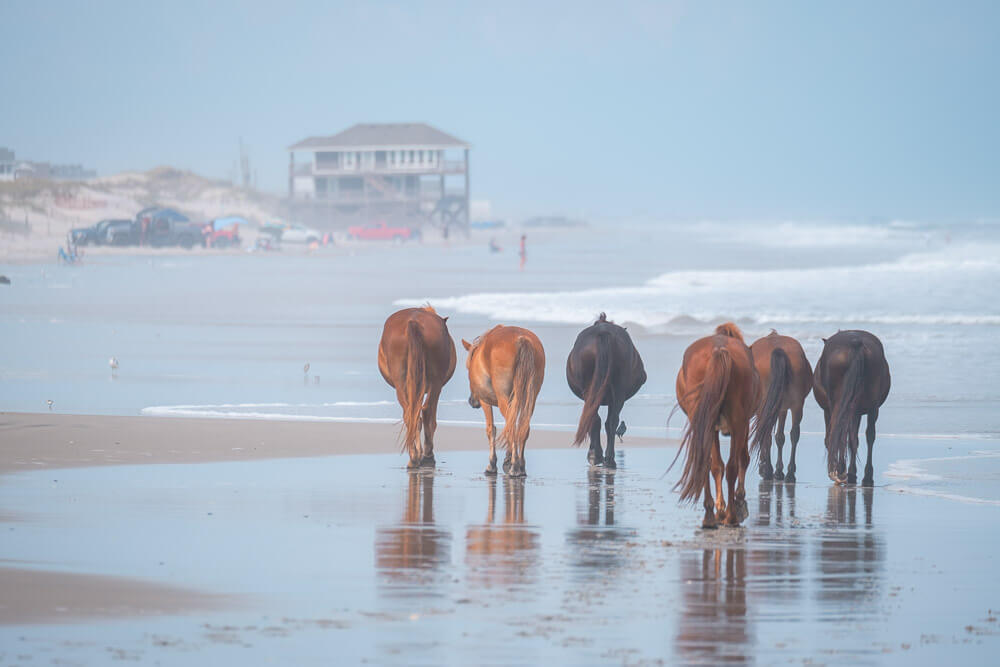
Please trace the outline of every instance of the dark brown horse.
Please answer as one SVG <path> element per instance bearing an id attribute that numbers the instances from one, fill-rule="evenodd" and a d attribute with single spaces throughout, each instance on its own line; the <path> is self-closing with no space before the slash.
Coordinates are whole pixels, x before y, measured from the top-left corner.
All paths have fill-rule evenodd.
<path id="1" fill-rule="evenodd" d="M 642 360 L 626 329 L 607 320 L 605 313 L 601 313 L 598 320 L 579 334 L 567 361 L 566 373 L 569 386 L 575 395 L 584 400 L 584 405 L 573 445 L 579 445 L 590 434 L 590 447 L 587 459 L 593 465 L 603 464 L 609 468 L 616 468 L 614 453 L 615 435 L 624 436 L 625 423 L 619 418 L 625 401 L 635 395 L 647 379 Z M 598 412 L 599 405 L 609 407 L 605 421 L 606 439 L 606 451 L 602 452 L 600 439 L 601 421 Z"/>
<path id="2" fill-rule="evenodd" d="M 695 500 L 704 489 L 704 528 L 715 528 L 720 518 L 728 525 L 739 525 L 748 515 L 745 490 L 745 474 L 750 462 L 748 445 L 751 419 L 759 403 L 761 393 L 759 377 L 741 333 L 735 324 L 727 323 L 717 327 L 715 334 L 695 341 L 687 348 L 676 382 L 676 389 L 679 405 L 689 419 L 678 454 L 686 448 L 687 454 L 684 469 L 675 489 L 679 489 L 682 501 Z M 722 482 L 723 467 L 719 441 L 719 432 L 730 436 L 730 456 L 725 468 L 729 501 L 728 506 L 723 501 Z M 710 471 L 716 479 L 716 503 L 712 502 Z"/>
<path id="3" fill-rule="evenodd" d="M 408 308 L 394 313 L 386 320 L 378 350 L 378 364 L 380 372 L 388 384 L 396 389 L 397 398 L 402 408 L 405 432 L 404 445 L 409 455 L 408 468 L 434 465 L 433 438 L 437 423 L 436 416 L 441 389 L 453 375 L 456 365 L 456 350 L 446 324 L 447 318 L 441 318 L 429 305 L 422 308 Z M 424 433 L 424 441 L 421 449 L 420 437 L 421 425 Z"/>
<path id="4" fill-rule="evenodd" d="M 533 332 L 519 327 L 498 325 L 472 342 L 461 341 L 468 352 L 467 365 L 470 383 L 469 403 L 474 408 L 482 407 L 486 418 L 486 428 L 490 449 L 490 460 L 485 474 L 496 474 L 496 429 L 494 425 L 492 407 L 497 405 L 506 422 L 500 436 L 500 441 L 507 451 L 503 467 L 505 472 L 518 478 L 525 475 L 524 448 L 530 432 L 530 421 L 544 377 L 545 357 L 541 342 Z"/>
<path id="5" fill-rule="evenodd" d="M 793 338 L 781 335 L 773 330 L 769 335 L 759 339 L 751 345 L 751 351 L 761 382 L 764 395 L 758 410 L 757 421 L 751 449 L 759 452 L 759 470 L 762 478 L 766 480 L 776 479 L 794 483 L 796 467 L 795 460 L 805 399 L 812 389 L 812 369 L 801 345 Z M 783 469 L 782 452 L 785 439 L 784 433 L 786 417 L 790 411 L 792 417 L 790 458 L 786 476 Z M 771 446 L 772 432 L 777 445 L 777 467 L 771 467 Z"/>
<path id="6" fill-rule="evenodd" d="M 839 332 L 824 341 L 824 348 L 814 372 L 814 395 L 818 404 L 824 410 L 828 473 L 831 479 L 840 484 L 856 484 L 858 439 L 861 417 L 867 415 L 866 433 L 868 450 L 863 486 L 874 486 L 872 451 L 876 434 L 875 427 L 879 409 L 888 396 L 891 384 L 890 373 L 881 341 L 870 332 L 855 330 Z M 849 447 L 850 453 L 849 469 L 846 460 Z"/>

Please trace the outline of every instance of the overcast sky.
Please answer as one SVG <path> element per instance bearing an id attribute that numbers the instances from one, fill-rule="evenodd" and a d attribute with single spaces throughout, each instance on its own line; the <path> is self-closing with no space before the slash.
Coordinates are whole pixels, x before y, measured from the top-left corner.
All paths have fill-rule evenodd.
<path id="1" fill-rule="evenodd" d="M 473 199 L 489 199 L 498 214 L 566 213 L 598 217 L 703 218 L 856 218 L 956 219 L 1000 216 L 1000 2 L 662 2 L 528 3 L 135 2 L 28 2 L 0 0 L 0 141 L 25 158 L 86 164 L 103 174 L 167 164 L 225 179 L 234 167 L 240 136 L 248 144 L 262 187 L 279 193 L 287 187 L 287 146 L 307 136 L 333 134 L 356 122 L 426 121 L 471 143 Z"/>

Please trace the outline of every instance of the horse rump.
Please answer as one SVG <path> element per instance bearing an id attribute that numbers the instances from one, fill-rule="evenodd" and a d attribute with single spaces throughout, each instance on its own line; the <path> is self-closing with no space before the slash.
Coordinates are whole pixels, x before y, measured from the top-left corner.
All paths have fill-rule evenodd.
<path id="1" fill-rule="evenodd" d="M 781 347 L 775 347 L 771 353 L 770 364 L 770 384 L 765 397 L 759 409 L 751 444 L 751 453 L 757 451 L 762 461 L 764 454 L 761 445 L 773 432 L 779 416 L 783 408 L 785 394 L 792 380 L 791 362 L 786 352 Z"/>
<path id="2" fill-rule="evenodd" d="M 687 455 L 681 476 L 674 489 L 679 490 L 681 501 L 695 501 L 703 489 L 710 471 L 712 445 L 714 441 L 714 435 L 719 419 L 732 374 L 733 361 L 729 351 L 722 346 L 714 350 L 707 364 L 704 378 L 699 391 L 700 395 L 694 414 L 689 416 L 689 422 L 683 436 L 679 453 L 686 448 Z"/>
<path id="3" fill-rule="evenodd" d="M 595 352 L 593 369 L 584 400 L 584 405 L 573 444 L 578 447 L 588 435 L 599 408 L 605 395 L 611 386 L 611 345 L 610 334 L 606 331 L 600 331 L 595 337 Z"/>

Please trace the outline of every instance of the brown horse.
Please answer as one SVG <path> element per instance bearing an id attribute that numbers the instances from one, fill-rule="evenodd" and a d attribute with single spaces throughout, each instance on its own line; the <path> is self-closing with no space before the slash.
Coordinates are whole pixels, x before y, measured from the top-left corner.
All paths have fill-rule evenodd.
<path id="1" fill-rule="evenodd" d="M 601 313 L 599 319 L 580 333 L 567 360 L 566 372 L 568 384 L 575 395 L 585 401 L 573 445 L 578 445 L 590 434 L 590 446 L 587 459 L 593 465 L 603 465 L 608 468 L 616 468 L 614 452 L 615 436 L 624 436 L 625 422 L 619 420 L 625 401 L 635 395 L 647 379 L 641 358 L 626 329 L 607 320 L 605 313 Z M 608 407 L 605 423 L 606 437 L 606 451 L 602 452 L 600 439 L 601 423 L 598 408 L 603 405 Z"/>
<path id="2" fill-rule="evenodd" d="M 437 424 L 436 417 L 438 402 L 442 388 L 453 375 L 456 365 L 456 349 L 446 324 L 447 318 L 440 317 L 430 305 L 420 308 L 403 309 L 393 314 L 386 320 L 378 350 L 378 364 L 380 372 L 388 384 L 396 389 L 397 398 L 402 408 L 405 431 L 404 446 L 409 454 L 408 468 L 434 465 L 433 439 Z M 424 433 L 424 441 L 421 449 L 420 437 L 421 425 Z"/>
<path id="3" fill-rule="evenodd" d="M 542 345 L 537 336 L 529 330 L 518 327 L 498 325 L 471 343 L 463 339 L 462 343 L 468 352 L 467 365 L 470 383 L 469 403 L 474 408 L 482 407 L 486 418 L 486 428 L 490 449 L 490 460 L 485 474 L 496 474 L 496 429 L 494 425 L 492 407 L 497 405 L 506 422 L 500 436 L 500 441 L 507 450 L 503 468 L 506 473 L 519 478 L 525 475 L 524 449 L 530 430 L 530 421 L 544 377 L 545 357 Z"/>
<path id="4" fill-rule="evenodd" d="M 812 389 L 812 369 L 801 345 L 793 338 L 781 335 L 772 329 L 769 335 L 759 339 L 751 345 L 752 356 L 759 375 L 764 393 L 758 412 L 755 433 L 751 448 L 759 453 L 759 471 L 764 480 L 778 479 L 794 484 L 796 467 L 795 460 L 797 445 L 799 440 L 804 401 Z M 786 417 L 790 411 L 792 419 L 792 426 L 790 431 L 791 453 L 786 476 L 783 469 L 782 452 L 785 439 L 784 433 Z M 777 467 L 771 467 L 771 444 L 772 432 L 777 445 Z"/>
<path id="5" fill-rule="evenodd" d="M 840 484 L 857 484 L 857 463 L 858 435 L 862 414 L 867 416 L 866 434 L 868 449 L 863 486 L 874 486 L 872 452 L 876 434 L 875 427 L 879 409 L 888 396 L 891 384 L 890 374 L 881 340 L 867 331 L 840 331 L 829 339 L 824 339 L 824 348 L 814 373 L 814 397 L 824 412 L 828 471 L 830 478 Z M 850 462 L 848 470 L 845 460 L 850 447 Z"/>
<path id="6" fill-rule="evenodd" d="M 676 383 L 676 389 L 679 405 L 690 420 L 677 455 L 686 448 L 687 454 L 684 469 L 675 489 L 679 489 L 682 501 L 695 500 L 704 489 L 704 528 L 715 528 L 720 518 L 728 525 L 739 525 L 748 515 L 745 490 L 745 475 L 750 460 L 748 447 L 751 417 L 755 414 L 761 392 L 759 377 L 741 333 L 734 323 L 725 323 L 716 328 L 716 334 L 695 341 L 686 350 Z M 728 507 L 724 502 L 722 488 L 723 467 L 719 441 L 719 431 L 730 436 L 730 456 L 725 468 L 729 500 Z M 716 503 L 712 503 L 710 472 L 714 476 L 716 485 Z"/>

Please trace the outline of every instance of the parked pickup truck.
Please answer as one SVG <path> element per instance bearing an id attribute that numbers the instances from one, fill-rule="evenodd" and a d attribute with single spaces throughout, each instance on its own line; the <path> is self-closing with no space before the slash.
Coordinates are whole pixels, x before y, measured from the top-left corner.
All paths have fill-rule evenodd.
<path id="1" fill-rule="evenodd" d="M 92 226 L 84 228 L 76 228 L 71 230 L 71 238 L 74 243 L 81 246 L 92 245 L 126 245 L 126 243 L 114 243 L 112 236 L 109 232 L 114 230 L 116 237 L 120 237 L 123 226 L 132 226 L 132 220 L 105 219 Z"/>
<path id="2" fill-rule="evenodd" d="M 203 225 L 193 222 L 186 216 L 172 209 L 166 208 L 159 208 L 151 210 L 145 210 L 139 214 L 137 222 L 140 229 L 140 235 L 145 239 L 145 243 L 154 246 L 168 246 L 177 245 L 190 249 L 196 244 L 203 244 Z"/>
<path id="3" fill-rule="evenodd" d="M 420 238 L 421 234 L 419 228 L 403 226 L 395 227 L 389 226 L 384 220 L 364 225 L 352 226 L 348 228 L 348 238 L 356 240 L 387 240 L 399 243 L 408 240 L 415 240 Z"/>

